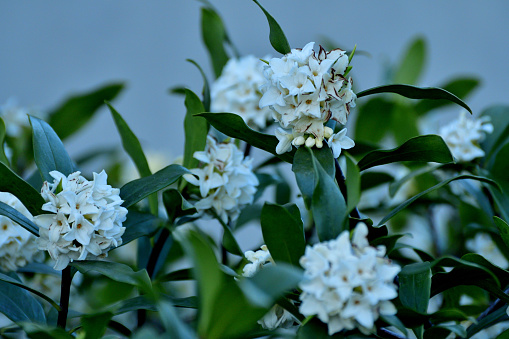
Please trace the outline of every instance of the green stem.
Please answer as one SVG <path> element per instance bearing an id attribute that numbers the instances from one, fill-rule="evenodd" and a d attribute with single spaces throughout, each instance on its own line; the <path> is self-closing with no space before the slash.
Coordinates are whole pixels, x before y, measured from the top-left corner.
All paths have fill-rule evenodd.
<path id="1" fill-rule="evenodd" d="M 71 266 L 67 266 L 62 272 L 61 288 L 60 305 L 60 310 L 58 313 L 57 326 L 65 330 L 67 321 L 68 311 L 70 292 L 71 283 L 72 281 Z"/>

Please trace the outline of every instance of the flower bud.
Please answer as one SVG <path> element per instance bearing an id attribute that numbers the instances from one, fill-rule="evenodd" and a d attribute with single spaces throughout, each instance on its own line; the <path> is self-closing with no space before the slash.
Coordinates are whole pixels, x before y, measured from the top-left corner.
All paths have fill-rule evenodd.
<path id="1" fill-rule="evenodd" d="M 313 147 L 315 144 L 315 139 L 311 136 L 309 136 L 306 141 L 305 144 L 308 147 Z"/>
<path id="2" fill-rule="evenodd" d="M 295 138 L 292 143 L 293 143 L 294 146 L 300 146 L 304 144 L 305 142 L 305 140 L 303 136 L 299 136 Z"/>

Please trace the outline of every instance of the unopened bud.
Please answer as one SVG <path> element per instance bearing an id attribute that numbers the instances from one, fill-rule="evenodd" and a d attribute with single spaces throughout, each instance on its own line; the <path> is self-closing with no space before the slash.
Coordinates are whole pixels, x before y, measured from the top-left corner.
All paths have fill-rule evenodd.
<path id="1" fill-rule="evenodd" d="M 294 146 L 300 146 L 304 144 L 305 142 L 305 140 L 303 136 L 299 136 L 295 138 L 292 143 L 293 143 Z"/>
<path id="2" fill-rule="evenodd" d="M 327 139 L 329 139 L 332 135 L 334 131 L 333 132 L 332 128 L 325 126 L 324 129 L 324 137 Z"/>
<path id="3" fill-rule="evenodd" d="M 311 148 L 312 147 L 315 145 L 315 139 L 311 136 L 309 136 L 306 141 L 305 144 L 306 146 Z"/>
<path id="4" fill-rule="evenodd" d="M 316 140 L 315 145 L 318 148 L 322 148 L 323 146 L 323 142 L 322 140 L 324 139 L 318 138 L 316 139 L 314 140 Z"/>

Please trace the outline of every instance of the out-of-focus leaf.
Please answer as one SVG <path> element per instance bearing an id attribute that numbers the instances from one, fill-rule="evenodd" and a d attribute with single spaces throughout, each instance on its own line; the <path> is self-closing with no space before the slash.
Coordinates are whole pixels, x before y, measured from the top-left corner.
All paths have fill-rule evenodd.
<path id="1" fill-rule="evenodd" d="M 19 323 L 23 329 L 26 333 L 29 338 L 40 339 L 74 339 L 75 337 L 63 329 L 61 328 L 52 327 L 41 324 L 26 322 Z"/>
<path id="2" fill-rule="evenodd" d="M 415 170 L 412 171 L 400 179 L 391 183 L 389 186 L 389 196 L 394 197 L 398 190 L 406 183 L 412 179 L 417 177 L 423 174 L 431 172 L 439 168 L 442 165 L 430 165 L 432 166 L 425 167 Z"/>
<path id="3" fill-rule="evenodd" d="M 392 121 L 390 126 L 392 130 L 392 134 L 397 144 L 401 144 L 412 138 L 419 136 L 420 134 L 418 127 L 418 117 L 412 108 L 413 107 L 399 103 L 394 106 L 392 114 Z"/>
<path id="4" fill-rule="evenodd" d="M 298 267 L 300 258 L 304 255 L 305 247 L 306 247 L 302 221 L 298 207 L 294 204 L 290 204 L 286 206 L 282 206 L 265 202 L 261 215 L 261 224 L 264 241 L 276 263 L 285 262 Z"/>
<path id="5" fill-rule="evenodd" d="M 259 219 L 261 215 L 262 206 L 259 204 L 253 204 L 247 206 L 243 208 L 235 224 L 235 229 L 241 228 L 241 227 L 245 225 L 249 222 L 255 220 L 259 220 Z"/>
<path id="6" fill-rule="evenodd" d="M 39 192 L 15 173 L 5 164 L 0 162 L 0 192 L 8 192 L 16 196 L 29 211 L 33 215 L 37 215 L 42 213 L 41 207 L 45 202 Z"/>
<path id="7" fill-rule="evenodd" d="M 360 173 L 359 169 L 353 160 L 350 156 L 346 155 L 346 159 L 347 167 L 346 176 L 347 198 L 347 215 L 356 207 L 360 200 Z"/>
<path id="8" fill-rule="evenodd" d="M 21 213 L 12 207 L 7 204 L 0 202 L 0 215 L 4 215 L 13 221 L 17 223 L 31 233 L 38 237 L 39 235 L 39 230 L 38 226 Z"/>
<path id="9" fill-rule="evenodd" d="M 361 174 L 360 178 L 361 180 L 361 191 L 364 191 L 378 186 L 386 183 L 390 183 L 394 181 L 394 177 L 387 173 L 383 172 L 375 172 L 369 171 Z"/>
<path id="10" fill-rule="evenodd" d="M 203 117 L 215 128 L 219 131 L 233 138 L 242 140 L 255 147 L 266 151 L 276 156 L 282 160 L 287 162 L 292 163 L 295 150 L 281 154 L 276 154 L 276 148 L 278 141 L 275 136 L 269 135 L 254 131 L 246 125 L 243 119 L 239 115 L 231 113 L 202 113 L 196 115 Z"/>
<path id="11" fill-rule="evenodd" d="M 187 168 L 194 168 L 198 166 L 199 161 L 192 156 L 197 151 L 203 151 L 205 148 L 208 131 L 208 122 L 197 117 L 196 114 L 204 112 L 205 109 L 202 103 L 196 94 L 186 88 L 186 93 L 185 104 L 187 111 L 184 121 L 185 138 L 184 155 L 183 166 Z"/>
<path id="12" fill-rule="evenodd" d="M 46 318 L 42 307 L 38 301 L 26 290 L 9 282 L 0 281 L 0 313 L 3 313 L 6 317 L 15 322 L 32 322 L 42 324 L 46 323 Z"/>
<path id="13" fill-rule="evenodd" d="M 477 88 L 480 82 L 477 78 L 469 77 L 460 77 L 454 79 L 447 83 L 439 87 L 457 96 L 458 98 L 463 99 L 467 97 L 473 90 Z M 452 104 L 452 102 L 448 100 L 422 100 L 417 103 L 414 108 L 418 115 L 422 115 L 432 110 L 436 109 Z"/>
<path id="14" fill-rule="evenodd" d="M 51 298 L 42 293 L 27 286 L 20 281 L 0 272 L 0 281 L 14 285 L 32 293 L 36 295 L 45 300 L 51 305 L 58 311 L 60 310 L 60 309 L 59 305 L 54 302 Z"/>
<path id="15" fill-rule="evenodd" d="M 4 144 L 6 133 L 6 129 L 5 124 L 2 118 L 0 116 L 0 163 L 4 164 L 7 166 L 9 166 L 9 161 L 6 155 L 5 154 L 4 148 Z"/>
<path id="16" fill-rule="evenodd" d="M 105 102 L 114 100 L 124 87 L 123 83 L 112 83 L 98 88 L 88 92 L 75 95 L 69 98 L 65 101 L 56 109 L 49 113 L 49 124 L 55 131 L 60 138 L 64 139 L 73 134 L 85 125 Z"/>
<path id="17" fill-rule="evenodd" d="M 500 309 L 496 310 L 492 313 L 474 323 L 467 328 L 467 333 L 466 337 L 469 338 L 483 329 L 488 328 L 492 326 L 500 321 L 506 320 L 509 318 L 506 312 L 507 307 L 501 307 Z"/>
<path id="18" fill-rule="evenodd" d="M 449 163 L 454 161 L 449 149 L 441 137 L 436 135 L 425 135 L 412 138 L 399 147 L 389 150 L 379 150 L 370 152 L 358 162 L 359 169 L 362 171 L 372 167 L 395 162 L 406 161 L 432 162 L 443 163 Z"/>
<path id="19" fill-rule="evenodd" d="M 503 219 L 499 218 L 496 216 L 493 217 L 494 222 L 497 227 L 502 238 L 506 246 L 509 248 L 509 226 Z"/>
<path id="20" fill-rule="evenodd" d="M 127 208 L 137 203 L 147 196 L 160 190 L 172 184 L 183 175 L 190 172 L 185 168 L 176 164 L 172 164 L 149 176 L 134 180 L 124 185 L 120 190 L 120 196 L 124 201 L 123 206 Z"/>
<path id="21" fill-rule="evenodd" d="M 74 172 L 74 167 L 72 161 L 64 147 L 64 145 L 55 132 L 47 123 L 42 120 L 32 116 L 28 116 L 32 127 L 32 131 L 34 152 L 34 159 L 44 181 L 53 182 L 53 177 L 48 173 L 55 170 L 67 175 L 68 175 Z"/>
<path id="22" fill-rule="evenodd" d="M 412 85 L 417 83 L 420 76 L 424 68 L 426 61 L 426 41 L 422 38 L 418 38 L 412 41 L 412 42 L 405 52 L 400 64 L 394 75 L 394 82 L 397 83 L 408 84 Z"/>
<path id="23" fill-rule="evenodd" d="M 287 54 L 291 52 L 291 49 L 287 39 L 282 29 L 275 19 L 265 10 L 257 0 L 253 0 L 261 9 L 265 15 L 268 21 L 270 29 L 269 38 L 271 44 L 276 51 L 282 54 Z"/>
<path id="24" fill-rule="evenodd" d="M 197 211 L 191 203 L 184 199 L 179 191 L 175 189 L 169 189 L 163 192 L 163 202 L 165 207 L 170 221 L 174 220 L 178 217 L 195 214 Z"/>
<path id="25" fill-rule="evenodd" d="M 191 63 L 197 67 L 203 79 L 204 84 L 202 89 L 203 103 L 204 111 L 209 112 L 210 110 L 211 99 L 210 96 L 210 88 L 208 80 L 203 70 L 199 64 L 195 61 L 191 59 L 187 59 L 185 60 Z M 199 112 L 203 112 L 203 109 L 202 111 Z"/>
<path id="26" fill-rule="evenodd" d="M 123 222 L 122 226 L 126 228 L 125 232 L 122 236 L 122 246 L 127 244 L 143 236 L 148 236 L 152 235 L 157 231 L 158 227 L 162 221 L 158 218 L 152 214 L 139 212 L 135 210 L 129 210 L 126 221 Z"/>
<path id="27" fill-rule="evenodd" d="M 385 85 L 365 90 L 357 93 L 357 97 L 360 98 L 364 96 L 383 93 L 395 93 L 411 99 L 428 99 L 439 100 L 437 99 L 447 100 L 457 104 L 471 113 L 473 113 L 468 105 L 455 95 L 443 89 L 431 87 L 423 88 L 401 84 L 393 84 L 391 85 Z"/>
<path id="28" fill-rule="evenodd" d="M 431 270 L 429 262 L 425 262 L 421 263 L 417 263 L 404 266 L 399 274 L 399 298 L 404 306 L 421 313 L 426 313 L 430 297 L 431 279 Z"/>
<path id="29" fill-rule="evenodd" d="M 453 324 L 447 325 L 443 324 L 439 324 L 432 327 L 428 329 L 424 332 L 424 339 L 431 339 L 447 337 L 451 332 L 455 334 L 461 338 L 466 337 L 467 333 L 466 329 L 460 324 Z"/>
<path id="30" fill-rule="evenodd" d="M 191 269 L 181 269 L 166 274 L 158 278 L 157 281 L 162 282 L 174 281 L 191 280 L 193 279 Z"/>
<path id="31" fill-rule="evenodd" d="M 174 306 L 168 301 L 164 300 L 160 300 L 157 304 L 158 313 L 162 321 L 164 327 L 166 331 L 165 334 L 168 338 L 194 338 L 197 336 L 190 327 L 185 323 L 181 319 L 176 312 Z"/>
<path id="32" fill-rule="evenodd" d="M 138 139 L 122 117 L 107 101 L 106 103 L 109 108 L 121 138 L 123 147 L 134 163 L 141 177 L 149 177 L 152 173 L 149 167 L 148 162 Z M 149 203 L 151 211 L 155 216 L 158 211 L 158 206 L 157 195 L 149 196 Z"/>
<path id="33" fill-rule="evenodd" d="M 445 180 L 434 186 L 418 194 L 407 200 L 399 205 L 394 209 L 380 221 L 378 225 L 382 225 L 392 218 L 395 215 L 419 198 L 429 193 L 442 187 L 455 180 L 464 179 L 471 179 L 476 180 L 487 183 L 496 187 L 497 188 L 499 187 L 497 183 L 490 179 L 484 177 L 469 175 L 459 175 L 452 178 Z"/>
<path id="34" fill-rule="evenodd" d="M 372 98 L 364 104 L 359 106 L 358 113 L 357 112 L 358 117 L 355 124 L 355 141 L 359 140 L 376 144 L 380 142 L 387 133 L 391 130 L 393 111 L 395 107 L 395 103 L 384 98 Z"/>
<path id="35" fill-rule="evenodd" d="M 481 113 L 481 117 L 489 120 L 493 126 L 493 133 L 487 133 L 482 143 L 481 142 L 482 148 L 486 153 L 485 159 L 489 160 L 509 139 L 509 106 L 503 105 L 496 105 L 488 108 Z"/>
<path id="36" fill-rule="evenodd" d="M 224 43 L 226 39 L 226 32 L 222 21 L 219 15 L 211 8 L 207 7 L 203 7 L 201 10 L 201 32 L 203 41 L 209 53 L 216 78 L 220 76 L 223 68 L 229 58 L 224 47 Z"/>
<path id="37" fill-rule="evenodd" d="M 110 321 L 114 314 L 111 312 L 108 311 L 90 315 L 85 315 L 81 317 L 81 323 L 82 329 L 85 333 L 85 339 L 89 339 L 102 338 L 107 328 Z"/>

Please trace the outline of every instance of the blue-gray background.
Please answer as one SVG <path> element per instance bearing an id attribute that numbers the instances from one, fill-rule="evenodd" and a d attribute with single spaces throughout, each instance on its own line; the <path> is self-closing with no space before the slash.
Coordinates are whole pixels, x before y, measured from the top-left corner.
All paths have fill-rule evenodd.
<path id="1" fill-rule="evenodd" d="M 185 58 L 193 58 L 211 74 L 207 56 L 200 39 L 199 24 L 200 3 L 192 0 L 142 1 L 28 1 L 0 1 L 0 103 L 4 103 L 8 97 L 15 96 L 20 105 L 50 109 L 70 93 L 89 90 L 100 84 L 114 80 L 126 81 L 128 87 L 114 104 L 147 148 L 166 152 L 170 158 L 178 156 L 183 150 L 182 122 L 184 113 L 183 98 L 167 95 L 167 88 L 183 84 L 198 92 L 201 87 L 201 77 L 194 67 L 186 62 Z M 356 56 L 353 74 L 358 90 L 383 84 L 383 63 L 398 61 L 407 43 L 417 34 L 427 38 L 429 50 L 427 67 L 421 85 L 437 85 L 457 75 L 479 75 L 483 86 L 467 101 L 476 114 L 493 103 L 507 103 L 509 46 L 507 39 L 509 31 L 509 2 L 497 1 L 485 2 L 471 0 L 411 2 L 393 1 L 317 1 L 275 0 L 261 2 L 279 22 L 285 31 L 292 47 L 301 47 L 309 41 L 318 41 L 325 34 L 349 50 L 357 43 L 359 49 L 369 51 L 374 57 Z M 234 42 L 243 54 L 276 55 L 268 42 L 268 25 L 261 11 L 249 0 L 218 0 L 212 2 L 218 9 Z M 118 143 L 119 137 L 109 114 L 103 109 L 86 129 L 67 143 L 72 155 L 94 146 Z"/>

